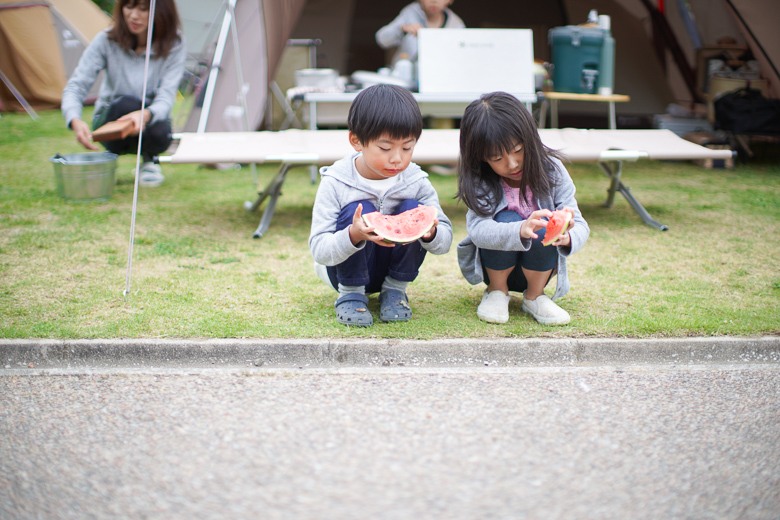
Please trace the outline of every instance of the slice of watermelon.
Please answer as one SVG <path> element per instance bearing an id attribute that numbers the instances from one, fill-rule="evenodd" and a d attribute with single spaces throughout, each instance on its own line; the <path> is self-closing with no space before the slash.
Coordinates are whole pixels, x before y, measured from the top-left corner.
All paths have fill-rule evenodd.
<path id="1" fill-rule="evenodd" d="M 571 219 L 571 212 L 564 210 L 556 210 L 549 219 L 546 228 L 545 238 L 541 241 L 544 246 L 549 245 L 565 233 L 569 226 L 569 223 Z"/>
<path id="2" fill-rule="evenodd" d="M 378 212 L 373 212 L 362 215 L 364 222 L 374 228 L 374 232 L 388 242 L 406 244 L 416 241 L 431 230 L 438 212 L 435 207 L 420 205 L 418 207 L 401 213 L 397 215 L 384 215 Z"/>

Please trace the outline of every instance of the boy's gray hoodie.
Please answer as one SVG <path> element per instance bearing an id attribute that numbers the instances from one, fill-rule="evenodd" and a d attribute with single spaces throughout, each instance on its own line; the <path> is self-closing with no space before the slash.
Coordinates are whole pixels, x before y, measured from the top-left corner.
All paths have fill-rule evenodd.
<path id="1" fill-rule="evenodd" d="M 418 200 L 421 204 L 437 207 L 439 224 L 434 239 L 428 243 L 418 240 L 422 247 L 432 254 L 445 254 L 449 251 L 453 237 L 451 223 L 441 209 L 436 191 L 428 179 L 428 174 L 414 163 L 410 163 L 409 167 L 398 175 L 398 182 L 380 197 L 362 187 L 356 176 L 359 175 L 353 167 L 355 159 L 359 152 L 341 159 L 329 167 L 320 168 L 321 182 L 316 195 L 312 216 L 312 223 L 309 245 L 315 263 L 326 266 L 335 266 L 347 260 L 351 255 L 365 247 L 365 241 L 353 246 L 349 236 L 349 227 L 336 232 L 337 220 L 342 208 L 351 203 L 362 200 L 370 200 L 382 214 L 392 214 L 401 201 L 409 199 Z"/>
<path id="2" fill-rule="evenodd" d="M 100 88 L 93 119 L 98 119 L 104 110 L 115 100 L 124 95 L 134 96 L 140 99 L 143 93 L 145 54 L 137 54 L 122 48 L 119 44 L 108 39 L 108 29 L 98 34 L 82 55 L 76 69 L 63 90 L 61 108 L 68 127 L 74 118 L 82 119 L 83 104 L 100 72 L 105 71 L 105 78 Z M 147 90 L 147 98 L 153 100 L 145 107 L 153 114 L 148 124 L 169 118 L 183 73 L 187 50 L 183 35 L 179 34 L 179 38 L 165 58 L 158 58 L 152 50 L 150 59 Z"/>

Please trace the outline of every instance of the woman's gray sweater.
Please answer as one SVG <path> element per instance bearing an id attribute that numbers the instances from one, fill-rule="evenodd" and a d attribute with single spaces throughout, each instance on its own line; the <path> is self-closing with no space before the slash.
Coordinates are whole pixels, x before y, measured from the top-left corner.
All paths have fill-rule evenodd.
<path id="1" fill-rule="evenodd" d="M 145 53 L 139 54 L 124 49 L 117 43 L 108 39 L 108 29 L 98 34 L 83 53 L 73 74 L 67 83 L 63 91 L 61 108 L 68 127 L 74 118 L 82 119 L 83 104 L 100 72 L 105 70 L 105 77 L 100 89 L 95 105 L 94 117 L 96 118 L 115 100 L 124 95 L 134 96 L 140 99 L 143 92 L 145 60 Z M 162 120 L 169 119 L 183 73 L 187 51 L 183 35 L 179 34 L 179 39 L 165 58 L 156 57 L 153 49 L 150 56 L 147 100 L 152 100 L 146 107 L 152 114 L 149 124 Z"/>

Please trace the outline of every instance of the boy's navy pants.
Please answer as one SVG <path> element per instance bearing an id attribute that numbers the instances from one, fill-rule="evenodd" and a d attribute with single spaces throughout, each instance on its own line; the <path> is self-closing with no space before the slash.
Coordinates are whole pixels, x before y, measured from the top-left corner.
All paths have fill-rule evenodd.
<path id="1" fill-rule="evenodd" d="M 367 293 L 373 293 L 380 292 L 385 278 L 389 276 L 399 281 L 410 282 L 416 279 L 426 254 L 426 250 L 421 245 L 418 240 L 406 245 L 397 244 L 393 247 L 383 247 L 367 240 L 365 247 L 354 254 L 342 263 L 335 266 L 327 266 L 328 275 L 332 285 L 337 289 L 339 283 L 346 286 L 364 286 Z M 374 204 L 366 200 L 350 203 L 341 210 L 337 223 L 337 230 L 342 230 L 352 224 L 354 214 L 359 203 L 363 205 L 362 214 L 376 211 Z M 416 208 L 420 203 L 412 199 L 407 199 L 400 203 L 393 214 L 399 214 L 405 211 Z"/>

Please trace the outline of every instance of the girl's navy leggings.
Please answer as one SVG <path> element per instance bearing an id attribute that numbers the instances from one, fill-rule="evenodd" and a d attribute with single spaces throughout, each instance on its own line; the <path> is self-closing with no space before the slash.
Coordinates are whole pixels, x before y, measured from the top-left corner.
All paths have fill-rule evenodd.
<path id="1" fill-rule="evenodd" d="M 490 283 L 486 269 L 501 271 L 512 267 L 516 267 L 509 275 L 508 283 L 510 291 L 521 292 L 527 289 L 527 281 L 523 273 L 522 268 L 532 271 L 548 271 L 557 267 L 558 254 L 557 248 L 550 246 L 543 246 L 541 242 L 545 235 L 545 229 L 537 230 L 538 239 L 532 239 L 531 248 L 526 251 L 480 250 L 481 259 L 483 270 L 483 277 L 486 283 Z M 523 220 L 519 214 L 510 210 L 505 210 L 495 215 L 494 220 L 498 222 L 518 222 Z"/>

